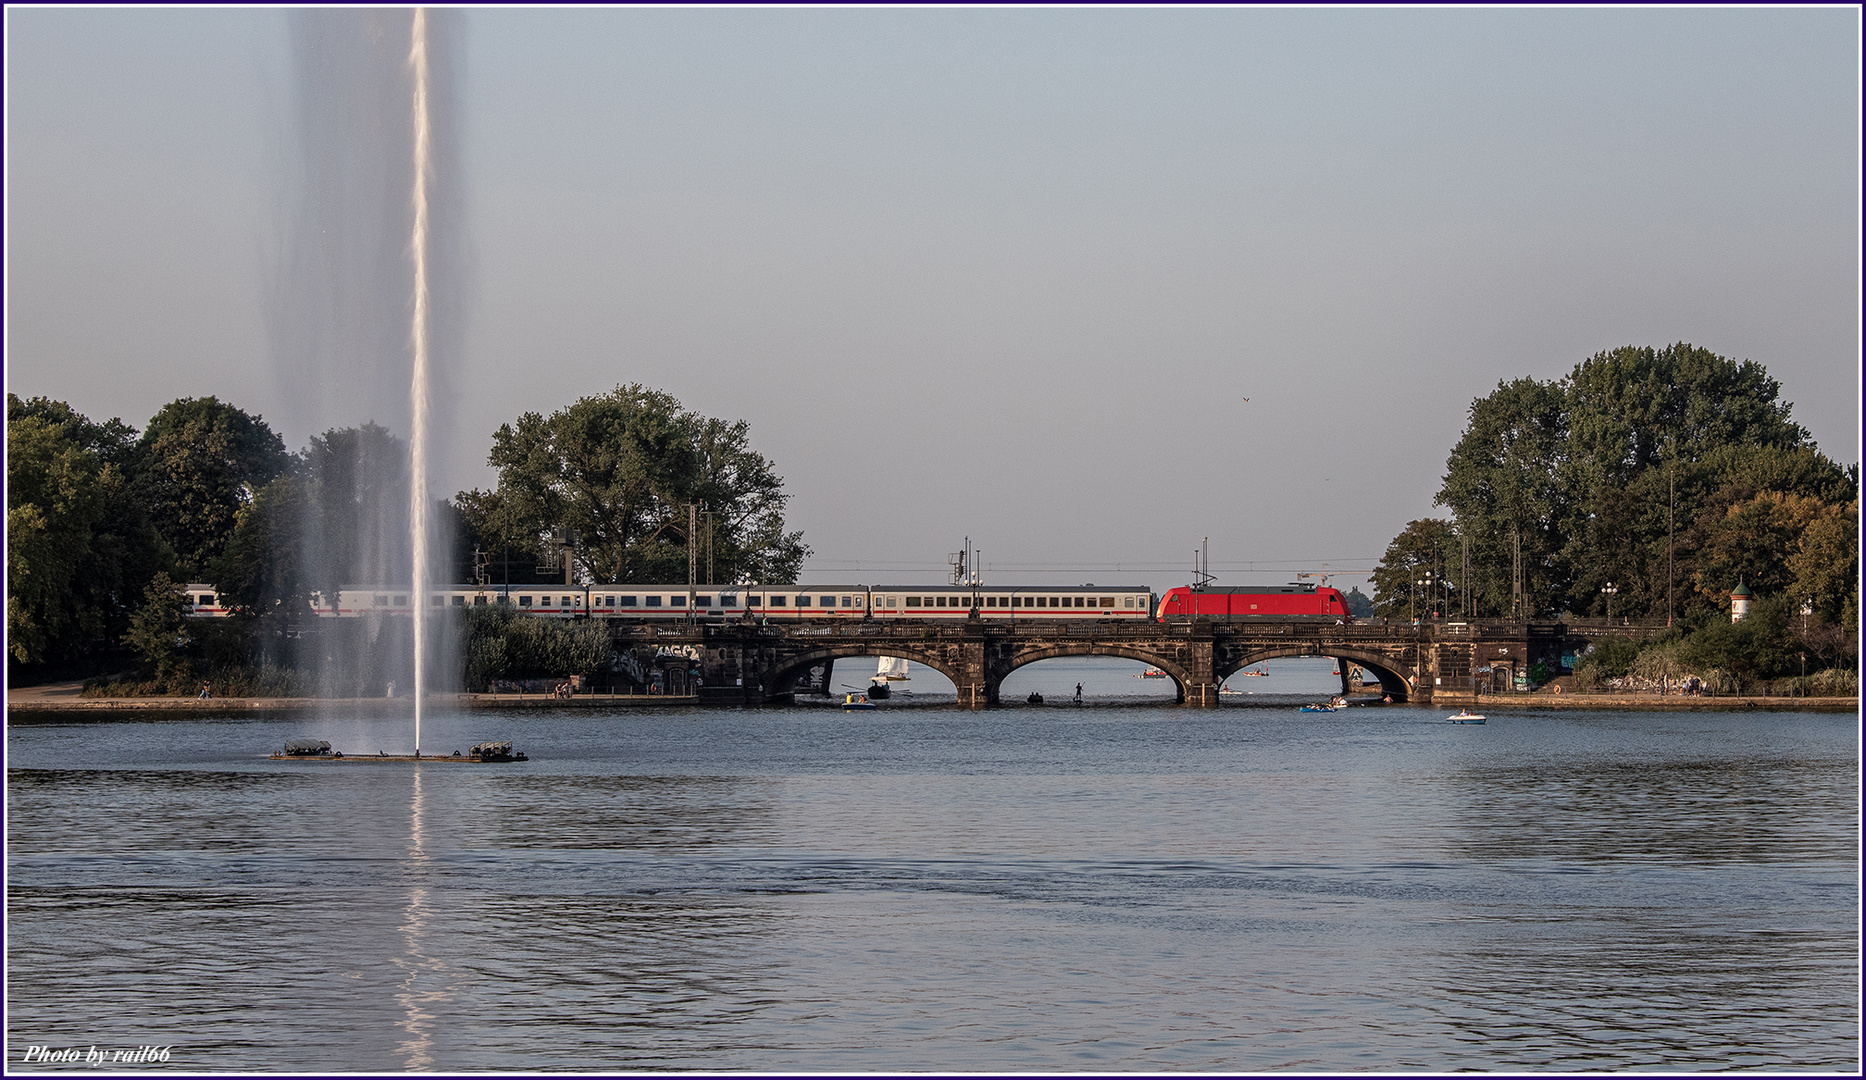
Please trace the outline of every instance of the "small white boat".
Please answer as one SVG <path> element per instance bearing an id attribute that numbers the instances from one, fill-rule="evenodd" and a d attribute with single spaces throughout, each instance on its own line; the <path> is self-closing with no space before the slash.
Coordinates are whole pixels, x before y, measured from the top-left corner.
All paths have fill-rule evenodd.
<path id="1" fill-rule="evenodd" d="M 1268 676 L 1269 674 L 1267 667 L 1255 670 L 1246 670 L 1240 673 L 1248 677 L 1261 677 Z"/>
<path id="2" fill-rule="evenodd" d="M 1447 722 L 1462 724 L 1483 724 L 1487 721 L 1484 715 L 1471 713 L 1468 709 L 1461 709 L 1460 712 L 1447 718 Z"/>
<path id="3" fill-rule="evenodd" d="M 899 681 L 911 681 L 908 672 L 908 662 L 903 658 L 883 656 L 879 658 L 877 671 L 874 678 L 878 680 Z"/>

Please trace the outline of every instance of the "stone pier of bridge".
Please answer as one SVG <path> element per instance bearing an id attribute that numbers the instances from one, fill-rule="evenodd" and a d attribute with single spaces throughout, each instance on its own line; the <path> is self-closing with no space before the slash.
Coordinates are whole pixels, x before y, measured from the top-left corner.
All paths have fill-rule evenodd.
<path id="1" fill-rule="evenodd" d="M 1565 651 L 1581 646 L 1564 625 L 1498 621 L 1410 625 L 1216 622 L 1202 619 L 1150 624 L 1086 620 L 865 621 L 853 619 L 760 624 L 728 622 L 676 628 L 611 624 L 619 651 L 643 656 L 674 649 L 689 658 L 702 702 L 760 704 L 789 701 L 800 693 L 840 693 L 832 673 L 837 662 L 860 657 L 867 662 L 853 684 L 864 687 L 874 658 L 893 655 L 932 668 L 953 681 L 961 705 L 977 708 L 998 704 L 1002 682 L 1016 669 L 1047 659 L 1082 656 L 1123 657 L 1160 669 L 1176 684 L 1179 701 L 1192 706 L 1217 706 L 1220 686 L 1236 671 L 1282 657 L 1325 656 L 1339 660 L 1344 692 L 1377 693 L 1397 701 L 1466 703 L 1483 694 L 1511 692 L 1520 674 L 1541 663 L 1555 669 Z M 1357 669 L 1367 677 L 1363 686 L 1348 686 L 1348 673 Z"/>

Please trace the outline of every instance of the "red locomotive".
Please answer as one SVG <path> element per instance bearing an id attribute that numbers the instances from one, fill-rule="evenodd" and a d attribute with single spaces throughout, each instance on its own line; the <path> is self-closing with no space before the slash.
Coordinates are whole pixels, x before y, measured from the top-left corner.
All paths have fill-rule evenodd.
<path id="1" fill-rule="evenodd" d="M 1280 586 L 1207 587 L 1197 590 L 1188 586 L 1171 589 L 1162 596 L 1157 612 L 1158 618 L 1197 617 L 1231 620 L 1302 617 L 1347 622 L 1350 618 L 1345 598 L 1338 589 L 1307 584 L 1292 584 Z"/>

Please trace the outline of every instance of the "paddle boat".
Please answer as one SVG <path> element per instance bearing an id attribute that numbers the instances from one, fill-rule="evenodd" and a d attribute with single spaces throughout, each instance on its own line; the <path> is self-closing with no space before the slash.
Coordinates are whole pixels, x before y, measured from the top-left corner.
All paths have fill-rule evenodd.
<path id="1" fill-rule="evenodd" d="M 1472 713 L 1467 708 L 1447 718 L 1447 722 L 1461 724 L 1483 724 L 1487 721 L 1485 716 Z"/>

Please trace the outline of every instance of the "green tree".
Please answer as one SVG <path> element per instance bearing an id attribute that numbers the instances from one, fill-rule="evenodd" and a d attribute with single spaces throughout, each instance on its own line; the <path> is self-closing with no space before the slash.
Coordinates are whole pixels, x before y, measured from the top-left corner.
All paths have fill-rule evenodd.
<path id="1" fill-rule="evenodd" d="M 260 488 L 250 502 L 240 508 L 229 537 L 208 570 L 223 603 L 233 608 L 237 616 L 250 620 L 264 618 L 271 625 L 288 625 L 311 618 L 311 594 L 319 589 L 307 565 L 302 526 L 311 511 L 306 483 L 295 475 L 285 475 Z"/>
<path id="2" fill-rule="evenodd" d="M 392 584 L 405 586 L 412 581 L 412 554 L 409 531 L 410 455 L 408 444 L 372 422 L 360 427 L 333 429 L 311 439 L 297 465 L 306 487 L 301 539 L 306 570 L 325 597 L 336 597 L 336 590 L 345 585 L 378 586 Z"/>
<path id="3" fill-rule="evenodd" d="M 1526 378 L 1500 384 L 1492 394 L 1472 403 L 1468 427 L 1450 456 L 1437 502 L 1452 509 L 1460 532 L 1470 538 L 1472 565 L 1470 584 L 1480 605 L 1479 615 L 1507 615 L 1517 612 L 1514 571 L 1520 562 L 1524 587 L 1523 614 L 1532 614 L 1558 605 L 1569 584 L 1569 570 L 1557 558 L 1567 542 L 1560 476 L 1566 462 L 1567 410 L 1562 386 Z"/>
<path id="4" fill-rule="evenodd" d="M 60 664 L 85 658 L 122 633 L 146 580 L 171 558 L 134 497 L 123 470 L 135 432 L 117 420 L 97 425 L 63 403 L 41 398 L 23 400 L 9 392 L 7 441 L 8 509 L 7 543 L 9 663 Z"/>
<path id="5" fill-rule="evenodd" d="M 689 411 L 665 393 L 630 384 L 601 396 L 585 398 L 547 418 L 532 412 L 498 429 L 488 461 L 500 471 L 496 492 L 462 491 L 454 502 L 484 548 L 513 543 L 541 562 L 551 560 L 554 529 L 574 536 L 577 564 L 587 579 L 600 583 L 686 580 L 690 504 L 699 508 L 702 577 L 710 560 L 719 581 L 749 578 L 772 585 L 792 582 L 808 552 L 800 532 L 785 531 L 783 513 L 788 498 L 769 461 L 749 447 L 749 425 L 704 417 Z"/>
<path id="6" fill-rule="evenodd" d="M 188 616 L 188 597 L 181 584 L 173 581 L 166 572 L 158 572 L 147 587 L 143 602 L 132 619 L 124 641 L 142 662 L 146 676 L 169 690 L 178 689 L 183 682 L 192 682 L 194 671 L 190 650 L 195 643 Z"/>
<path id="7" fill-rule="evenodd" d="M 1860 501 L 1856 498 L 1841 506 L 1827 506 L 1807 525 L 1789 559 L 1788 570 L 1793 576 L 1788 595 L 1809 604 L 1812 614 L 1824 622 L 1838 624 L 1849 632 L 1859 630 L 1860 534 Z"/>
<path id="8" fill-rule="evenodd" d="M 1370 577 L 1375 590 L 1374 611 L 1386 619 L 1426 618 L 1435 612 L 1440 616 L 1458 613 L 1462 608 L 1461 590 L 1463 578 L 1461 542 L 1450 522 L 1438 519 L 1423 519 L 1410 522 L 1402 533 L 1392 541 Z M 1429 577 L 1433 584 L 1427 587 L 1417 584 Z"/>
<path id="9" fill-rule="evenodd" d="M 290 461 L 281 439 L 263 421 L 213 397 L 179 399 L 167 405 L 153 417 L 134 448 L 135 479 L 156 529 L 174 550 L 180 573 L 198 581 L 232 536 L 237 515 L 259 489 L 286 471 Z"/>
<path id="10" fill-rule="evenodd" d="M 1817 453 L 1762 365 L 1731 360 L 1683 342 L 1661 349 L 1628 346 L 1594 355 L 1558 381 L 1515 380 L 1473 404 L 1470 424 L 1453 453 L 1438 497 L 1472 541 L 1473 576 L 1484 615 L 1507 612 L 1515 542 L 1520 535 L 1529 613 L 1568 610 L 1604 614 L 1603 585 L 1614 583 L 1616 613 L 1639 617 L 1665 613 L 1675 591 L 1684 606 L 1703 602 L 1689 584 L 1703 535 L 1686 535 L 1713 502 L 1723 509 L 1769 490 L 1832 501 L 1849 490 L 1857 497 L 1857 467 L 1844 471 Z"/>
<path id="11" fill-rule="evenodd" d="M 82 571 L 91 556 L 93 531 L 104 516 L 106 501 L 100 490 L 106 468 L 95 454 L 72 442 L 58 427 L 37 417 L 9 418 L 7 441 L 7 565 L 8 579 L 7 636 L 10 656 L 23 663 L 39 663 L 72 652 L 77 641 L 103 632 L 100 612 L 75 603 L 82 588 Z"/>

